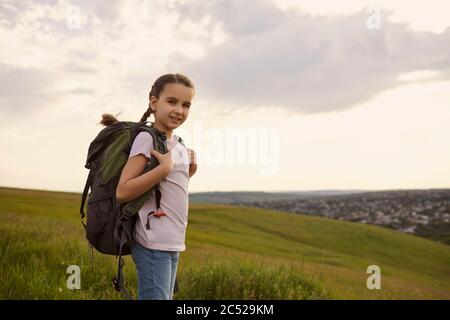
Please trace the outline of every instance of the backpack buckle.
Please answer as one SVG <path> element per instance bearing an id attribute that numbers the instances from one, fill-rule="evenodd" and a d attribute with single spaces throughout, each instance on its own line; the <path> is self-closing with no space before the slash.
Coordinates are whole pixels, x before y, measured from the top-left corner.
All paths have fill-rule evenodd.
<path id="1" fill-rule="evenodd" d="M 120 292 L 121 288 L 121 286 L 119 280 L 116 278 L 118 277 L 114 277 L 112 280 L 113 285 L 115 290 L 119 292 Z"/>

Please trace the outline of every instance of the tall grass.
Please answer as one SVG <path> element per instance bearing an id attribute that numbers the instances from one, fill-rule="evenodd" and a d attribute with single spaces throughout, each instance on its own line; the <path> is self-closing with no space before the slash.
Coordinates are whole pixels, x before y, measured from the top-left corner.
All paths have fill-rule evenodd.
<path id="1" fill-rule="evenodd" d="M 421 299 L 450 298 L 450 247 L 442 244 L 377 227 L 251 208 L 215 205 L 191 205 L 186 243 L 187 250 L 181 253 L 178 271 L 179 291 L 174 295 L 174 299 L 401 299 Z M 112 282 L 117 266 L 115 257 L 94 253 L 93 261 L 77 214 L 80 195 L 75 194 L 0 188 L 0 299 L 122 299 L 121 295 L 113 290 Z M 370 290 L 366 288 L 366 266 L 377 263 L 382 268 L 382 290 Z M 126 256 L 124 269 L 127 288 L 136 297 L 137 279 L 132 257 Z M 68 276 L 66 270 L 69 265 L 78 265 L 81 269 L 81 290 L 68 290 L 66 283 Z"/>
<path id="2" fill-rule="evenodd" d="M 199 264 L 194 264 L 184 269 L 179 278 L 181 290 L 177 296 L 180 299 L 247 299 L 251 300 L 270 299 L 328 299 L 333 297 L 329 289 L 314 276 L 301 273 L 301 270 L 291 265 L 270 266 L 262 263 L 248 260 L 225 260 L 219 259 L 214 261 L 206 262 Z"/>
<path id="3" fill-rule="evenodd" d="M 95 253 L 93 262 L 86 245 L 86 241 L 81 237 L 74 224 L 37 217 L 27 217 L 9 213 L 0 213 L 0 220 L 0 272 L 2 279 L 0 283 L 0 299 L 118 299 L 122 297 L 112 290 L 111 280 L 116 271 L 116 258 Z M 327 289 L 320 285 L 318 281 L 304 275 L 293 266 L 270 266 L 247 259 L 238 259 L 234 261 L 217 258 L 217 260 L 205 261 L 180 268 L 178 275 L 180 290 L 173 298 L 178 299 L 322 299 L 331 297 Z M 81 290 L 68 290 L 66 283 L 68 276 L 65 271 L 69 265 L 77 265 L 81 267 Z M 127 284 L 132 293 L 136 296 L 136 276 L 133 263 L 130 257 L 126 257 L 125 273 Z"/>

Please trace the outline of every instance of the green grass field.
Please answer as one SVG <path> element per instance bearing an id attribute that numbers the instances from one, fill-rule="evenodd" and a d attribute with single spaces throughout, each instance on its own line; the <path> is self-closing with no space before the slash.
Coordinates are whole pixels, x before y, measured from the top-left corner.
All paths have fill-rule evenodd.
<path id="1" fill-rule="evenodd" d="M 173 299 L 450 299 L 450 246 L 379 227 L 321 218 L 246 207 L 204 204 L 191 204 L 185 251 L 181 253 L 178 271 L 179 291 Z M 116 271 L 116 258 L 95 252 L 92 262 L 79 217 L 80 194 L 0 188 L 0 299 L 122 299 L 113 289 L 111 281 Z M 70 265 L 79 265 L 81 269 L 81 290 L 69 290 L 66 285 L 67 275 L 66 268 Z M 381 289 L 370 290 L 366 286 L 367 275 L 366 270 L 369 265 L 378 265 L 381 269 Z M 136 296 L 136 273 L 131 257 L 127 256 L 124 270 L 128 289 Z"/>

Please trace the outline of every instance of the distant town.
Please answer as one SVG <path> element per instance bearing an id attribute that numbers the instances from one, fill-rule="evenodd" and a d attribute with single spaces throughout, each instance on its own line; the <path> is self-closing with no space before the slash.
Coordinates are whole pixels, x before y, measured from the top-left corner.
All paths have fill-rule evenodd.
<path id="1" fill-rule="evenodd" d="M 197 200 L 207 202 L 207 198 L 224 200 L 218 202 L 256 207 L 324 217 L 328 218 L 383 226 L 445 243 L 450 245 L 450 189 L 430 189 L 428 190 L 408 190 L 376 191 L 366 192 L 362 191 L 348 192 L 319 192 L 275 193 L 254 192 L 242 193 L 240 198 L 238 192 L 228 193 L 203 193 L 197 195 Z M 196 201 L 195 193 L 191 200 Z"/>

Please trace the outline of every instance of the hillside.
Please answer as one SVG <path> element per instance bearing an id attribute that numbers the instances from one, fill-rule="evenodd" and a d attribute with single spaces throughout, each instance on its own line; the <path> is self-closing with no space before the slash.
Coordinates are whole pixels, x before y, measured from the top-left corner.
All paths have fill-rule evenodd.
<path id="1" fill-rule="evenodd" d="M 175 295 L 175 299 L 422 299 L 450 298 L 450 246 L 376 226 L 248 207 L 197 203 L 190 206 L 186 251 L 180 255 L 179 276 L 180 291 Z M 90 260 L 78 212 L 81 194 L 0 188 L 0 275 L 3 280 L 0 284 L 0 299 L 116 299 L 121 297 L 112 290 L 110 283 L 115 271 L 115 258 L 95 253 L 93 264 Z M 66 285 L 66 267 L 72 264 L 81 265 L 81 290 L 67 290 Z M 381 269 L 381 290 L 368 290 L 366 284 L 368 265 L 378 265 Z M 127 256 L 125 270 L 128 286 L 135 292 L 136 279 L 133 262 Z"/>
<path id="2" fill-rule="evenodd" d="M 246 206 L 288 212 L 305 214 L 347 221 L 378 225 L 444 243 L 450 245 L 450 189 L 420 189 L 416 190 L 398 190 L 370 191 L 364 192 L 356 190 L 341 191 L 337 190 L 283 193 L 249 192 L 223 192 L 195 193 L 190 197 L 190 202 L 217 203 Z"/>

